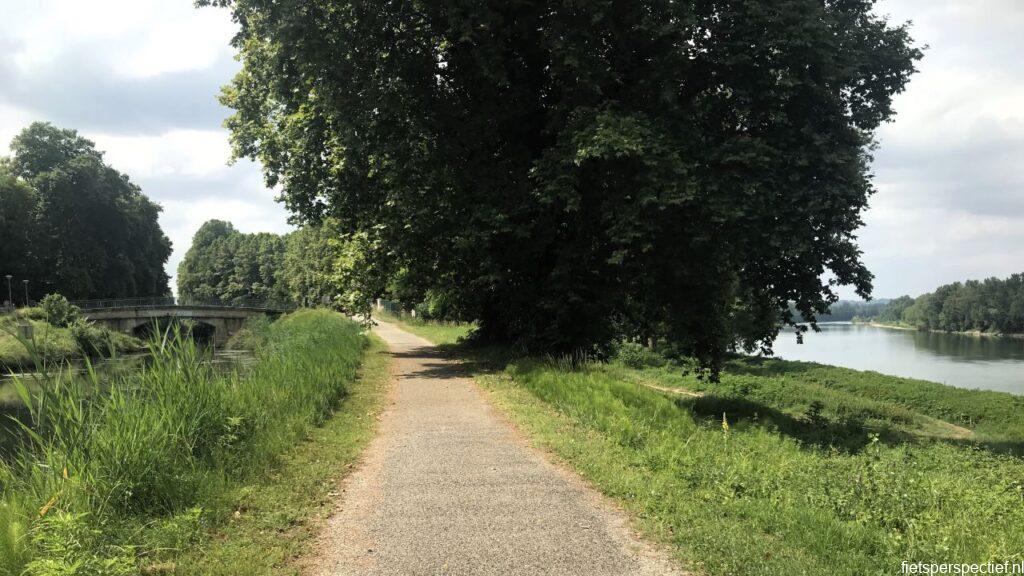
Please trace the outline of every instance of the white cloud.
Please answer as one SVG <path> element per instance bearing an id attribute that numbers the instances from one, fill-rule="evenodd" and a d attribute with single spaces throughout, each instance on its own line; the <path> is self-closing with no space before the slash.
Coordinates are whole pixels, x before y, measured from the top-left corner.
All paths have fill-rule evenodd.
<path id="1" fill-rule="evenodd" d="M 94 134 L 90 136 L 97 144 L 98 148 L 106 151 L 105 159 L 120 170 L 138 178 L 179 175 L 194 177 L 204 177 L 225 170 L 231 157 L 230 145 L 222 130 L 171 130 L 157 136 L 128 136 L 105 134 Z"/>
<path id="2" fill-rule="evenodd" d="M 879 131 L 880 146 L 874 166 L 878 192 L 872 199 L 860 237 L 866 264 L 875 274 L 875 296 L 886 297 L 930 291 L 940 284 L 967 279 L 1007 275 L 1024 270 L 1024 107 L 1024 65 L 1018 57 L 1024 50 L 1024 4 L 1015 0 L 982 0 L 968 3 L 955 0 L 884 0 L 877 5 L 877 12 L 890 14 L 893 21 L 913 20 L 912 34 L 919 43 L 930 45 L 906 92 L 895 98 L 897 118 Z"/>
<path id="3" fill-rule="evenodd" d="M 17 45 L 13 58 L 18 65 L 26 69 L 44 65 L 79 47 L 87 48 L 95 58 L 117 73 L 142 77 L 209 67 L 219 56 L 231 52 L 227 43 L 236 29 L 227 10 L 206 9 L 196 10 L 190 1 L 128 0 L 85 1 L 81 0 L 1 0 L 0 8 L 8 25 L 0 25 L 3 35 Z"/>

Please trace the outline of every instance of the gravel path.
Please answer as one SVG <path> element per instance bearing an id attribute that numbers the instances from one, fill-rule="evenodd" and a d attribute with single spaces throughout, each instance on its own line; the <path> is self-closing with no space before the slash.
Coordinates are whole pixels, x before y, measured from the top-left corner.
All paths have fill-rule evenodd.
<path id="1" fill-rule="evenodd" d="M 361 464 L 346 480 L 335 512 L 320 539 L 317 555 L 304 561 L 307 573 L 322 576 L 349 575 L 681 575 L 666 555 L 635 538 L 624 516 L 573 474 L 546 461 L 540 453 L 529 447 L 488 403 L 471 379 L 460 374 L 460 365 L 443 359 L 428 342 L 386 323 L 375 330 L 388 344 L 394 359 L 394 386 L 376 438 L 367 449 Z"/>

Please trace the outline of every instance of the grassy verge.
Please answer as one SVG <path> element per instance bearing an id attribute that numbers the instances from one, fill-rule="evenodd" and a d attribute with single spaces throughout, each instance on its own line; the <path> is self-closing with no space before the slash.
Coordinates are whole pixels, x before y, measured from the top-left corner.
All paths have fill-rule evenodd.
<path id="1" fill-rule="evenodd" d="M 316 533 L 319 520 L 329 513 L 338 480 L 349 471 L 374 433 L 376 417 L 383 403 L 389 374 L 389 359 L 383 341 L 372 336 L 364 362 L 343 404 L 323 426 L 312 431 L 308 438 L 289 451 L 267 476 L 256 482 L 241 484 L 231 489 L 224 497 L 239 514 L 218 530 L 208 544 L 176 557 L 173 562 L 174 573 L 183 575 L 290 575 L 300 573 L 289 561 L 303 554 Z"/>
<path id="2" fill-rule="evenodd" d="M 716 405 L 724 411 L 707 414 L 698 405 L 714 396 L 680 396 L 639 385 L 622 375 L 626 368 L 593 366 L 575 370 L 549 363 L 522 361 L 511 364 L 503 374 L 479 377 L 500 406 L 541 444 L 571 464 L 596 486 L 632 511 L 647 534 L 672 544 L 686 564 L 706 574 L 854 574 L 898 572 L 901 561 L 960 562 L 1019 560 L 1024 546 L 1024 464 L 1017 458 L 940 441 L 912 440 L 885 442 L 866 429 L 834 428 L 828 433 L 856 436 L 859 442 L 847 442 L 836 435 L 837 444 L 808 441 L 829 426 L 826 415 L 784 428 L 764 412 L 730 413 L 727 401 Z"/>
<path id="3" fill-rule="evenodd" d="M 387 322 L 395 323 L 405 330 L 424 338 L 436 344 L 443 345 L 455 344 L 472 333 L 475 328 L 474 324 L 431 321 L 427 321 L 406 315 L 400 317 L 385 310 L 374 311 L 374 318 Z"/>
<path id="4" fill-rule="evenodd" d="M 52 375 L 40 386 L 41 394 L 24 396 L 30 406 L 32 435 L 18 451 L 0 465 L 0 573 L 39 576 L 55 574 L 97 574 L 124 575 L 166 570 L 166 564 L 235 517 L 240 491 L 247 485 L 255 485 L 280 463 L 280 456 L 290 450 L 351 397 L 356 371 L 363 357 L 366 339 L 357 325 L 336 314 L 320 311 L 299 311 L 271 325 L 253 364 L 243 370 L 227 373 L 216 370 L 190 341 L 180 340 L 153 350 L 153 361 L 144 369 L 109 381 Z"/>
<path id="5" fill-rule="evenodd" d="M 808 363 L 736 358 L 728 363 L 718 384 L 699 379 L 680 365 L 643 357 L 573 368 L 566 364 L 525 359 L 476 376 L 495 404 L 535 440 L 633 513 L 639 528 L 652 538 L 669 544 L 683 563 L 698 573 L 714 575 L 868 574 L 899 573 L 901 561 L 946 562 L 1021 561 L 1024 546 L 1024 462 L 1018 456 L 1024 437 L 1022 399 L 1008 394 L 958 389 L 933 383 Z"/>
<path id="6" fill-rule="evenodd" d="M 763 419 L 770 418 L 778 428 L 817 444 L 833 444 L 855 448 L 866 443 L 865 431 L 877 433 L 883 441 L 897 442 L 922 437 L 946 438 L 1019 454 L 1024 453 L 1024 397 L 1001 392 L 963 389 L 925 381 L 812 363 L 765 359 L 742 358 L 726 362 L 719 384 L 702 380 L 672 364 L 631 369 L 613 363 L 602 367 L 610 376 L 639 383 L 698 393 L 701 397 L 690 403 L 697 414 L 720 415 L 723 411 L 745 419 L 757 414 Z"/>

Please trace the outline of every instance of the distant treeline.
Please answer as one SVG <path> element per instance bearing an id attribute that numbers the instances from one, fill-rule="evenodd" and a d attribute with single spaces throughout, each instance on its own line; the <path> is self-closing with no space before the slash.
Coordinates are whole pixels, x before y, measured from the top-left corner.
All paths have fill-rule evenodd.
<path id="1" fill-rule="evenodd" d="M 880 315 L 887 307 L 889 300 L 885 299 L 877 299 L 879 300 L 864 301 L 839 300 L 831 306 L 828 314 L 819 315 L 816 319 L 819 322 L 832 322 L 851 321 L 856 318 L 869 318 Z M 794 317 L 804 321 L 805 320 L 794 307 L 790 306 Z"/>
<path id="2" fill-rule="evenodd" d="M 978 331 L 989 333 L 1014 334 L 1024 333 L 1024 274 L 1018 273 L 1006 279 L 990 278 L 982 281 L 970 280 L 941 286 L 934 291 L 915 298 L 904 296 L 891 300 L 882 312 L 868 317 L 881 322 L 903 324 L 923 330 L 934 330 L 956 332 Z"/>
<path id="3" fill-rule="evenodd" d="M 180 296 L 201 301 L 232 303 L 287 304 L 313 305 L 330 302 L 338 293 L 336 284 L 344 270 L 339 261 L 346 252 L 328 222 L 320 226 L 306 227 L 285 235 L 269 233 L 241 233 L 229 221 L 209 220 L 194 234 L 193 243 L 178 268 L 177 282 Z"/>

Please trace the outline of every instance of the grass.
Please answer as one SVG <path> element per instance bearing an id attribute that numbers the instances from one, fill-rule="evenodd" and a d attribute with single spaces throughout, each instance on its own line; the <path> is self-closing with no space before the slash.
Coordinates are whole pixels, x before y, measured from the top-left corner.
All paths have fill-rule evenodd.
<path id="1" fill-rule="evenodd" d="M 454 322 L 446 322 L 414 318 L 408 315 L 399 316 L 382 309 L 374 312 L 374 318 L 380 320 L 397 324 L 405 330 L 440 345 L 448 345 L 455 344 L 469 336 L 476 329 L 474 324 Z"/>
<path id="2" fill-rule="evenodd" d="M 1019 456 L 1024 415 L 1020 397 L 1000 393 L 957 389 L 939 384 L 813 364 L 775 360 L 735 359 L 728 362 L 718 384 L 684 374 L 687 367 L 651 357 L 639 362 L 590 363 L 575 368 L 568 362 L 521 359 L 482 371 L 476 376 L 494 403 L 539 445 L 570 466 L 633 514 L 638 528 L 650 538 L 667 543 L 685 566 L 698 573 L 712 575 L 871 574 L 898 573 L 901 561 L 944 562 L 1022 561 L 1024 555 L 1024 463 Z"/>
<path id="3" fill-rule="evenodd" d="M 681 367 L 671 364 L 633 369 L 614 363 L 600 367 L 611 376 L 638 383 L 697 393 L 703 397 L 691 402 L 697 414 L 712 415 L 727 411 L 739 417 L 749 418 L 755 413 L 772 420 L 779 428 L 801 436 L 806 441 L 856 448 L 864 444 L 866 437 L 862 430 L 877 433 L 883 441 L 906 441 L 918 437 L 932 437 L 963 441 L 1017 454 L 1024 454 L 1024 397 L 1001 392 L 963 389 L 926 381 L 811 363 L 768 359 L 738 358 L 726 362 L 719 384 L 700 379 L 694 374 L 684 375 Z"/>
<path id="4" fill-rule="evenodd" d="M 217 530 L 208 545 L 185 552 L 173 559 L 173 573 L 184 575 L 291 575 L 300 573 L 291 560 L 306 552 L 322 518 L 330 511 L 339 478 L 349 471 L 374 433 L 377 414 L 382 406 L 388 378 L 389 357 L 380 338 L 372 337 L 358 378 L 351 385 L 345 401 L 331 418 L 288 452 L 265 478 L 235 486 L 224 497 L 239 514 Z"/>
<path id="5" fill-rule="evenodd" d="M 247 485 L 256 485 L 281 463 L 281 455 L 306 438 L 352 395 L 356 371 L 363 357 L 367 339 L 356 324 L 332 312 L 299 311 L 269 326 L 255 362 L 244 370 L 222 373 L 205 361 L 205 354 L 189 341 L 180 339 L 152 350 L 153 359 L 146 369 L 103 382 L 94 373 L 83 379 L 51 374 L 40 383 L 40 394 L 33 395 L 19 385 L 31 413 L 29 438 L 17 453 L 0 464 L 0 573 L 39 576 L 55 574 L 132 574 L 155 571 L 203 540 L 207 532 L 225 527 Z"/>
<path id="6" fill-rule="evenodd" d="M 574 370 L 555 364 L 527 360 L 513 363 L 504 373 L 480 378 L 499 405 L 543 446 L 574 466 L 581 474 L 636 515 L 644 532 L 673 545 L 679 557 L 689 566 L 707 574 L 856 574 L 896 572 L 902 561 L 984 562 L 990 560 L 1019 560 L 1024 543 L 1024 464 L 1018 458 L 938 441 L 883 442 L 874 433 L 843 428 L 845 434 L 864 438 L 858 449 L 839 441 L 839 446 L 811 442 L 796 429 L 785 429 L 763 414 L 730 413 L 728 402 L 717 403 L 722 413 L 704 414 L 698 406 L 702 398 L 679 397 L 634 383 L 598 366 Z M 830 426 L 826 415 L 823 422 L 805 422 L 806 429 Z"/>

